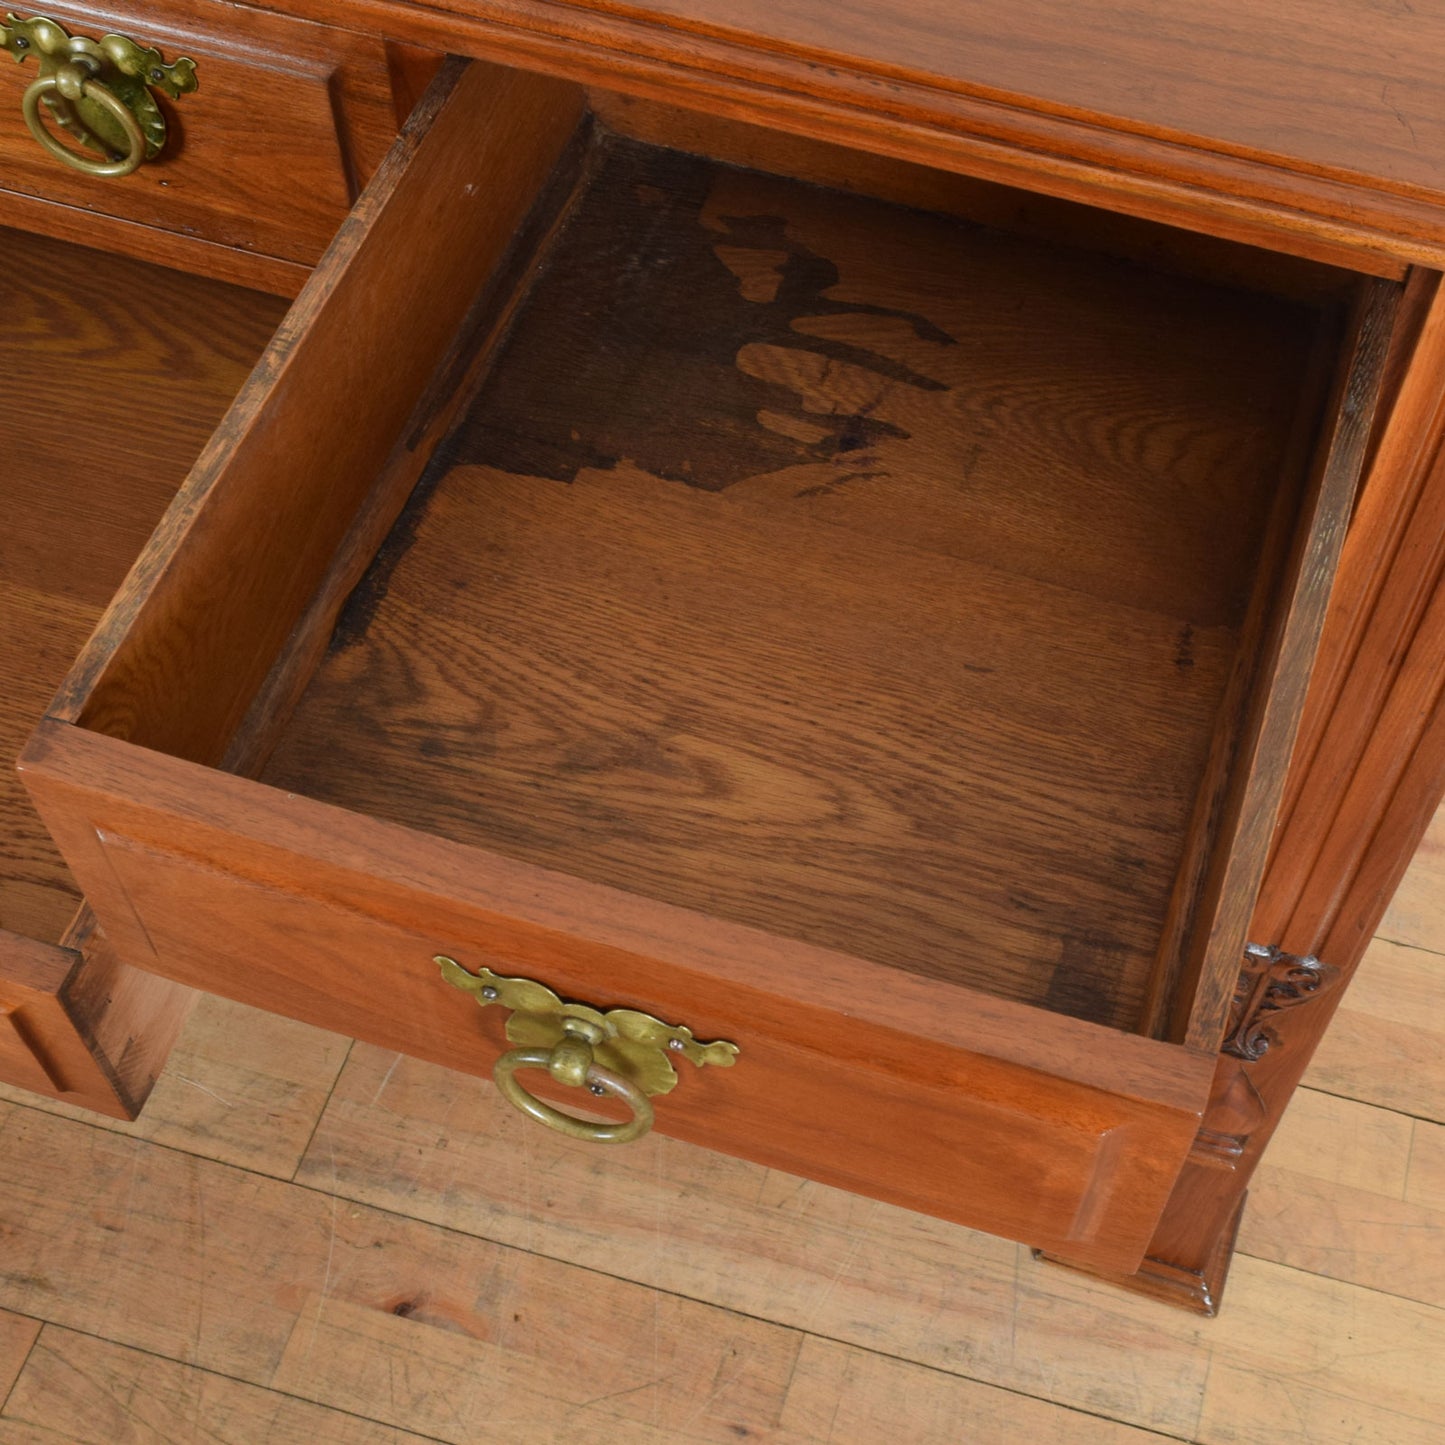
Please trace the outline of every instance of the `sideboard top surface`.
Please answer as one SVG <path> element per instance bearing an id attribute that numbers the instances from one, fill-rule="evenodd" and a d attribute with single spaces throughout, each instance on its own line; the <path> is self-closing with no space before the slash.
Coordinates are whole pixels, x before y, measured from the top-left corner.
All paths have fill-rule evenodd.
<path id="1" fill-rule="evenodd" d="M 1190 0 L 912 0 L 654 0 L 626 6 L 603 0 L 572 0 L 554 9 L 593 10 L 734 37 L 758 47 L 784 46 L 810 56 L 832 58 L 861 72 L 894 75 L 1222 150 L 1276 154 L 1287 164 L 1359 173 L 1393 185 L 1445 189 L 1445 4 L 1432 0 L 1220 0 L 1204 7 Z M 446 8 L 481 13 L 498 9 L 486 0 L 446 0 Z"/>
<path id="2" fill-rule="evenodd" d="M 749 0 L 254 0 L 265 8 L 384 32 L 393 38 L 602 79 L 610 66 L 622 84 L 660 85 L 778 117 L 790 111 L 799 123 L 855 126 L 860 145 L 918 151 L 961 141 L 1008 148 L 1010 165 L 1062 183 L 1087 173 L 1092 183 L 1160 205 L 1213 202 L 1237 217 L 1270 212 L 1278 224 L 1418 262 L 1445 259 L 1445 0 L 1189 0 Z"/>

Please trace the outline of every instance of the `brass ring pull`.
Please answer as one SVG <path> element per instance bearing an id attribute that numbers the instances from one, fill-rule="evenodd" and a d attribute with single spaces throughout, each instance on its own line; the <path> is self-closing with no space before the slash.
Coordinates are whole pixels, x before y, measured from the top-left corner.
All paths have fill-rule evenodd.
<path id="1" fill-rule="evenodd" d="M 493 1078 L 500 1092 L 517 1109 L 550 1128 L 569 1137 L 592 1142 L 623 1143 L 645 1136 L 655 1120 L 651 1097 L 669 1093 L 679 1082 L 672 1062 L 685 1059 L 694 1065 L 732 1066 L 738 1047 L 724 1039 L 701 1044 L 686 1026 L 667 1024 L 648 1014 L 620 1007 L 604 1013 L 584 1003 L 566 1002 L 544 985 L 526 978 L 504 977 L 485 967 L 472 974 L 447 955 L 434 956 L 446 981 L 472 996 L 482 1008 L 496 1005 L 510 1011 L 504 1031 L 515 1047 L 494 1063 Z M 517 1071 L 525 1068 L 546 1069 L 558 1082 L 618 1099 L 630 1109 L 632 1117 L 622 1124 L 597 1123 L 577 1118 L 537 1098 L 516 1079 Z"/>
<path id="2" fill-rule="evenodd" d="M 70 34 L 64 26 L 44 16 L 24 18 L 9 12 L 0 23 L 0 48 L 19 62 L 35 60 L 39 75 L 22 96 L 22 111 L 28 130 L 49 154 L 72 169 L 97 177 L 123 177 L 134 173 L 143 162 L 157 159 L 167 146 L 167 119 L 152 89 L 174 101 L 198 88 L 195 62 L 185 56 L 168 63 L 160 51 L 113 33 L 96 39 Z M 78 144 L 97 153 L 94 157 L 63 142 L 56 128 Z"/>
<path id="3" fill-rule="evenodd" d="M 60 66 L 54 73 L 40 76 L 24 92 L 21 111 L 32 134 L 49 153 L 74 169 L 99 177 L 122 177 L 134 173 L 146 158 L 147 143 L 138 121 L 123 101 L 77 61 Z M 41 102 L 53 98 L 71 106 L 83 99 L 104 109 L 123 131 L 127 146 L 126 153 L 112 160 L 93 159 L 66 146 L 52 134 L 42 115 Z"/>
<path id="4" fill-rule="evenodd" d="M 502 1055 L 493 1067 L 493 1078 L 502 1095 L 521 1112 L 567 1137 L 595 1143 L 626 1143 L 640 1138 L 650 1131 L 654 1121 L 653 1105 L 643 1090 L 625 1077 L 594 1062 L 592 1043 L 584 1032 L 570 1030 L 554 1048 L 516 1048 Z M 560 1082 L 619 1099 L 630 1108 L 633 1117 L 622 1123 L 593 1122 L 577 1118 L 534 1096 L 515 1076 L 522 1068 L 544 1068 Z"/>

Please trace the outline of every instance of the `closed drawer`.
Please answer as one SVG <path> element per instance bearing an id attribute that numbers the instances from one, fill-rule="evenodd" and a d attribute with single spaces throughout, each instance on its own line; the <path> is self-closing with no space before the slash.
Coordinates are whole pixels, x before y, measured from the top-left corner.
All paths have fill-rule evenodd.
<path id="1" fill-rule="evenodd" d="M 0 68 L 0 165 L 8 198 L 0 195 L 0 218 L 103 248 L 120 250 L 280 290 L 297 290 L 395 137 L 398 124 L 385 42 L 371 37 L 227 5 L 150 0 L 145 4 L 47 5 L 40 12 L 92 40 L 113 32 L 160 51 L 168 63 L 187 56 L 195 62 L 198 88 L 175 102 L 155 91 L 168 126 L 163 153 L 126 177 L 110 178 L 82 174 L 45 153 L 25 127 L 20 100 L 38 72 L 34 59 Z"/>
<path id="2" fill-rule="evenodd" d="M 1209 1085 L 1371 409 L 1395 288 L 1236 254 L 1153 265 L 960 221 L 970 199 L 950 178 L 889 172 L 868 198 L 813 186 L 832 154 L 792 155 L 790 179 L 613 132 L 628 110 L 555 80 L 455 62 L 429 93 L 172 508 L 22 760 L 25 780 L 111 940 L 128 964 L 484 1075 L 505 1045 L 500 1015 L 443 981 L 434 958 L 538 980 L 569 1001 L 644 1011 L 741 1050 L 734 1068 L 691 1071 L 656 1107 L 665 1131 L 1117 1270 L 1135 1267 L 1192 1142 Z"/>

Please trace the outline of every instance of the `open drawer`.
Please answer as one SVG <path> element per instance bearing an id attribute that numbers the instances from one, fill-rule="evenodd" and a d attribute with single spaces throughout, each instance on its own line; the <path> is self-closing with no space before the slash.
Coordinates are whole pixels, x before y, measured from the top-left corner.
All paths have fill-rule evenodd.
<path id="1" fill-rule="evenodd" d="M 566 1000 L 639 1010 L 740 1049 L 735 1067 L 688 1074 L 656 1108 L 664 1131 L 1119 1271 L 1135 1267 L 1192 1141 L 1206 1099 L 1367 429 L 1397 288 L 1140 227 L 1086 246 L 1090 212 L 1031 209 L 953 178 L 786 145 L 586 94 L 562 81 L 450 63 L 356 209 L 160 528 L 22 759 L 23 776 L 111 940 L 133 966 L 483 1075 L 507 1044 L 501 1014 L 448 984 L 435 960 L 538 980 Z M 723 163 L 748 158 L 794 178 Z"/>

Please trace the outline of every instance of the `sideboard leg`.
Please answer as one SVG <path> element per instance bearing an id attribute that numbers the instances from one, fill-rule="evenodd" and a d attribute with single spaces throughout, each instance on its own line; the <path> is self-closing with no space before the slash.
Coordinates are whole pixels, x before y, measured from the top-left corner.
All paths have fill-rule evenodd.
<path id="1" fill-rule="evenodd" d="M 1259 969 L 1309 961 L 1315 969 L 1286 1005 L 1250 1022 L 1247 1007 L 1230 1026 L 1200 1130 L 1138 1273 L 1113 1279 L 1127 1289 L 1213 1314 L 1217 1310 L 1249 1181 L 1445 793 L 1445 291 L 1436 275 L 1416 272 L 1408 287 L 1418 324 L 1399 346 L 1396 392 L 1377 431 L 1370 469 L 1345 544 L 1287 785 L 1285 804 L 1248 936 L 1265 946 L 1250 953 Z"/>
<path id="2" fill-rule="evenodd" d="M 1139 1270 L 1131 1275 L 1094 1274 L 1128 1290 L 1212 1316 L 1219 1308 L 1246 1199 L 1250 1177 L 1338 1003 L 1344 979 L 1358 960 L 1345 970 L 1271 946 L 1250 946 L 1241 975 L 1229 1030 L 1219 1057 L 1213 1087 L 1196 1138 Z M 1044 1259 L 1074 1268 L 1066 1258 L 1041 1254 Z"/>
<path id="3" fill-rule="evenodd" d="M 1247 1194 L 1242 1192 L 1233 1198 L 1223 1216 L 1212 1215 L 1213 1238 L 1205 1240 L 1204 1208 L 1219 1201 L 1201 1199 L 1195 1201 L 1197 1228 L 1202 1246 L 1191 1260 L 1178 1262 L 1147 1254 L 1138 1271 L 1131 1275 L 1117 1275 L 1081 1268 L 1060 1257 L 1035 1250 L 1035 1258 L 1104 1280 L 1134 1293 L 1207 1316 L 1216 1314 L 1226 1281 Z M 1179 1201 L 1177 1192 L 1171 1208 Z"/>

